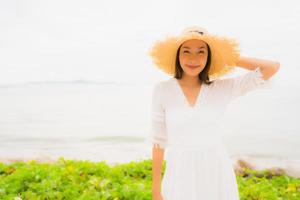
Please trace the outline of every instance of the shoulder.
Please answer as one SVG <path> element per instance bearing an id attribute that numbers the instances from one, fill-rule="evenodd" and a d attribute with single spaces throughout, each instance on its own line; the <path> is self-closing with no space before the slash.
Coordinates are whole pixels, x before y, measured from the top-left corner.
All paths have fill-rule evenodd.
<path id="1" fill-rule="evenodd" d="M 228 92 L 229 89 L 230 91 L 230 87 L 231 89 L 234 83 L 234 79 L 232 78 L 222 78 L 224 79 L 219 78 L 214 80 L 213 80 L 211 84 L 209 85 L 208 86 L 212 92 L 221 93 Z"/>
<path id="2" fill-rule="evenodd" d="M 234 80 L 233 78 L 224 78 L 222 79 L 215 79 L 212 84 L 214 87 L 223 87 L 228 85 L 232 83 Z"/>
<path id="3" fill-rule="evenodd" d="M 222 85 L 226 84 L 226 79 L 224 82 L 224 79 L 215 79 L 213 80 L 212 80 L 210 84 L 206 84 L 207 86 L 208 87 L 212 89 L 218 87 L 218 86 L 222 86 Z"/>
<path id="4" fill-rule="evenodd" d="M 263 76 L 261 72 L 259 67 L 258 66 L 255 70 L 251 70 L 241 75 L 236 76 L 229 78 L 217 79 L 215 85 L 219 87 L 235 87 L 239 86 L 256 85 L 261 85 L 266 83 L 267 81 L 263 79 Z"/>
<path id="5" fill-rule="evenodd" d="M 159 81 L 162 83 L 160 84 L 167 85 L 168 85 L 175 81 L 176 78 L 172 77 L 169 78 L 165 80 Z"/>
<path id="6" fill-rule="evenodd" d="M 160 90 L 166 90 L 172 85 L 175 80 L 173 79 L 176 79 L 172 77 L 170 78 L 169 78 L 165 80 L 158 81 L 154 84 L 154 88 Z"/>
<path id="7" fill-rule="evenodd" d="M 154 83 L 153 88 L 153 95 L 159 97 L 162 102 L 163 100 L 163 102 L 171 96 L 173 96 L 174 86 L 174 78 L 169 78 L 167 79 L 158 81 Z"/>

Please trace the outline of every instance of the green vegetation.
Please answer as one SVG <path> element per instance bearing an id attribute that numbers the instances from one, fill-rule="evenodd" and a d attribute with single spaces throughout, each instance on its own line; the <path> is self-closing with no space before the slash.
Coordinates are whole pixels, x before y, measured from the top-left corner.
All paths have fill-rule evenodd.
<path id="1" fill-rule="evenodd" d="M 11 200 L 48 200 L 53 199 L 58 200 L 63 199 L 78 200 L 146 200 L 151 199 L 152 164 L 152 160 L 145 160 L 137 162 L 133 162 L 123 164 L 109 165 L 105 161 L 99 162 L 68 160 L 61 158 L 54 163 L 40 163 L 36 161 L 20 162 L 16 162 L 9 164 L 0 163 L 0 199 Z M 293 178 L 286 175 L 279 176 L 270 174 L 267 170 L 260 172 L 246 169 L 247 173 L 242 176 L 237 176 L 241 200 L 300 200 L 300 179 Z M 163 174 L 165 169 L 165 161 L 163 167 Z"/>
<path id="2" fill-rule="evenodd" d="M 243 200 L 300 200 L 300 179 L 289 176 L 285 174 L 279 175 L 274 174 L 269 170 L 265 170 L 257 171 L 249 169 L 245 169 L 245 176 L 237 176 L 238 185 L 240 194 L 240 199 Z"/>

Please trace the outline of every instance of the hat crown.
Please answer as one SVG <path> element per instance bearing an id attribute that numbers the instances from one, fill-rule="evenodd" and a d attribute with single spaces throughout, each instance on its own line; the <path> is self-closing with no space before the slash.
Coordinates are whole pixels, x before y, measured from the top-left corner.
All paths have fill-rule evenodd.
<path id="1" fill-rule="evenodd" d="M 184 35 L 190 34 L 197 33 L 201 35 L 208 34 L 208 32 L 205 28 L 198 26 L 193 26 L 189 27 L 183 30 L 182 33 Z"/>

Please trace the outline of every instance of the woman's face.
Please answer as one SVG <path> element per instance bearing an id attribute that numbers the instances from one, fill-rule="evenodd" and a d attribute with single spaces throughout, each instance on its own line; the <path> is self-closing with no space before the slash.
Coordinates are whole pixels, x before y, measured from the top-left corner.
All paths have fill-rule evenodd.
<path id="1" fill-rule="evenodd" d="M 198 75 L 205 67 L 207 60 L 208 55 L 208 51 L 206 43 L 204 41 L 196 39 L 192 39 L 184 42 L 181 47 L 179 54 L 179 58 L 180 64 L 185 74 L 189 75 L 190 76 L 198 76 Z"/>

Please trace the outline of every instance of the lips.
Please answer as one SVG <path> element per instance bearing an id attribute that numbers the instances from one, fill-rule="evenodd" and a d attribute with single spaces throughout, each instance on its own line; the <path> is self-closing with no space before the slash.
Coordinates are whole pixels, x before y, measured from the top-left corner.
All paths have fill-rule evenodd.
<path id="1" fill-rule="evenodd" d="M 190 68 L 196 68 L 200 66 L 198 65 L 187 65 L 189 64 L 185 65 Z"/>

